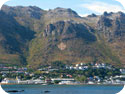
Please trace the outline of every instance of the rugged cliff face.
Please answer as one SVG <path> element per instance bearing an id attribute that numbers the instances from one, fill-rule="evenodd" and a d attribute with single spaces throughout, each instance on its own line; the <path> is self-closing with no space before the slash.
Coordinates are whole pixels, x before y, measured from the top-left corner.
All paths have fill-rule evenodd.
<path id="1" fill-rule="evenodd" d="M 47 64 L 50 64 L 55 61 L 61 61 L 68 64 L 74 63 L 85 62 L 101 62 L 110 63 L 117 66 L 124 64 L 125 58 L 124 60 L 125 52 L 125 45 L 124 41 L 125 37 L 125 27 L 124 29 L 125 21 L 125 14 L 120 12 L 116 13 L 108 13 L 106 12 L 102 15 L 97 15 L 93 14 L 83 18 L 79 16 L 76 12 L 70 9 L 58 8 L 57 8 L 53 10 L 45 11 L 39 8 L 34 6 L 24 7 L 20 6 L 16 7 L 3 6 L 2 10 L 0 12 L 0 49 L 1 47 L 0 54 L 0 63 L 13 64 L 19 64 L 23 65 L 26 64 L 34 68 Z"/>
<path id="2" fill-rule="evenodd" d="M 124 28 L 125 24 L 125 14 L 121 12 L 117 12 L 119 13 L 112 13 L 108 14 L 105 16 L 106 15 L 101 16 L 99 22 L 98 20 L 97 28 L 99 35 L 103 36 L 106 41 L 108 42 L 108 46 L 115 52 L 117 52 L 117 54 L 122 62 L 123 64 L 124 62 L 124 57 L 125 51 L 124 53 L 125 49 L 125 40 L 124 42 L 125 38 L 125 26 Z"/>
<path id="3" fill-rule="evenodd" d="M 47 62 L 44 64 L 48 63 L 48 64 L 53 61 L 62 61 L 68 63 L 76 63 L 77 61 L 81 61 L 88 58 L 90 55 L 94 54 L 95 51 L 92 51 L 96 48 L 92 47 L 91 47 L 96 41 L 96 37 L 93 33 L 95 32 L 89 28 L 85 25 L 80 23 L 80 24 L 73 21 L 58 21 L 60 22 L 52 23 L 47 25 L 43 32 L 41 32 L 41 36 L 40 37 L 33 40 L 29 53 L 29 62 L 32 62 L 33 65 L 35 62 L 31 60 L 33 60 L 33 58 L 36 62 L 40 61 L 45 60 L 42 62 Z M 41 44 L 37 44 L 36 41 L 40 43 Z M 87 51 L 88 49 L 88 53 Z"/>

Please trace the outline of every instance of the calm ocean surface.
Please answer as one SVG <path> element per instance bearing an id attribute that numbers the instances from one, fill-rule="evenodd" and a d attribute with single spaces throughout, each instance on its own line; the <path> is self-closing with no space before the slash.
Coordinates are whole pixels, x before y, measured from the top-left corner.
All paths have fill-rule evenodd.
<path id="1" fill-rule="evenodd" d="M 115 94 L 122 90 L 123 88 L 123 86 L 107 86 L 91 85 L 75 85 L 77 86 L 69 85 L 4 85 L 2 86 L 5 91 L 10 90 L 24 90 L 24 92 L 12 93 L 8 93 L 11 94 Z M 51 91 L 49 92 L 44 92 L 46 91 Z"/>

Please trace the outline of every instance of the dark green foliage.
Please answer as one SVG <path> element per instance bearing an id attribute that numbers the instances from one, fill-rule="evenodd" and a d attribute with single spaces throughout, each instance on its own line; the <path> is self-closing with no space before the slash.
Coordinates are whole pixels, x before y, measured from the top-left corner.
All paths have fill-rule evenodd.
<path id="1" fill-rule="evenodd" d="M 54 61 L 56 62 L 52 62 L 51 65 L 53 68 L 61 68 L 61 69 L 65 68 L 66 65 L 61 61 Z"/>

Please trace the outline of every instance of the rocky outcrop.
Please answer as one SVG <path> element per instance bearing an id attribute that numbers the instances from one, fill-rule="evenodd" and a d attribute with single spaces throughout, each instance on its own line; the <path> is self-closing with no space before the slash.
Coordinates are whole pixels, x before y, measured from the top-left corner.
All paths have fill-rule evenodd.
<path id="1" fill-rule="evenodd" d="M 106 12 L 102 15 L 97 15 L 93 14 L 88 16 L 89 17 L 81 17 L 74 11 L 70 9 L 60 8 L 58 8 L 51 10 L 46 11 L 34 6 L 24 7 L 20 6 L 14 7 L 7 6 L 5 5 L 0 12 L 0 45 L 1 51 L 0 49 L 0 54 L 3 54 L 4 56 L 0 55 L 0 59 L 1 63 L 5 63 L 10 64 L 13 62 L 17 62 L 18 60 L 18 64 L 22 64 L 26 63 L 30 66 L 36 68 L 43 65 L 44 64 L 51 64 L 51 62 L 56 61 L 61 61 L 68 64 L 82 62 L 104 62 L 113 64 L 117 66 L 121 65 L 119 64 L 124 64 L 125 59 L 124 58 L 125 54 L 124 49 L 125 51 L 125 41 L 124 43 L 125 37 L 125 14 L 121 12 L 115 13 L 108 13 Z"/>

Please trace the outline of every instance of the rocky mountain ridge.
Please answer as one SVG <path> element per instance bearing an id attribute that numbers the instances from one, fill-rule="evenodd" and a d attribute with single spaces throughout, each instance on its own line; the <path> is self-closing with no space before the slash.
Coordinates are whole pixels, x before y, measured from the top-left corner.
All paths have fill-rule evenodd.
<path id="1" fill-rule="evenodd" d="M 33 68 L 36 68 L 40 66 L 48 64 L 48 65 L 55 61 L 60 61 L 69 64 L 71 64 L 83 62 L 87 63 L 88 62 L 101 62 L 110 63 L 114 65 L 119 66 L 124 65 L 125 59 L 124 60 L 125 52 L 125 41 L 124 43 L 125 35 L 125 14 L 121 12 L 115 13 L 110 13 L 104 12 L 104 14 L 102 15 L 97 15 L 93 14 L 86 17 L 81 17 L 74 11 L 70 9 L 60 8 L 59 7 L 55 9 L 46 11 L 34 6 L 25 7 L 21 6 L 12 7 L 4 5 L 1 10 L 0 13 L 0 49 L 1 47 L 0 56 L 0 63 L 3 64 L 8 64 L 27 65 Z"/>

